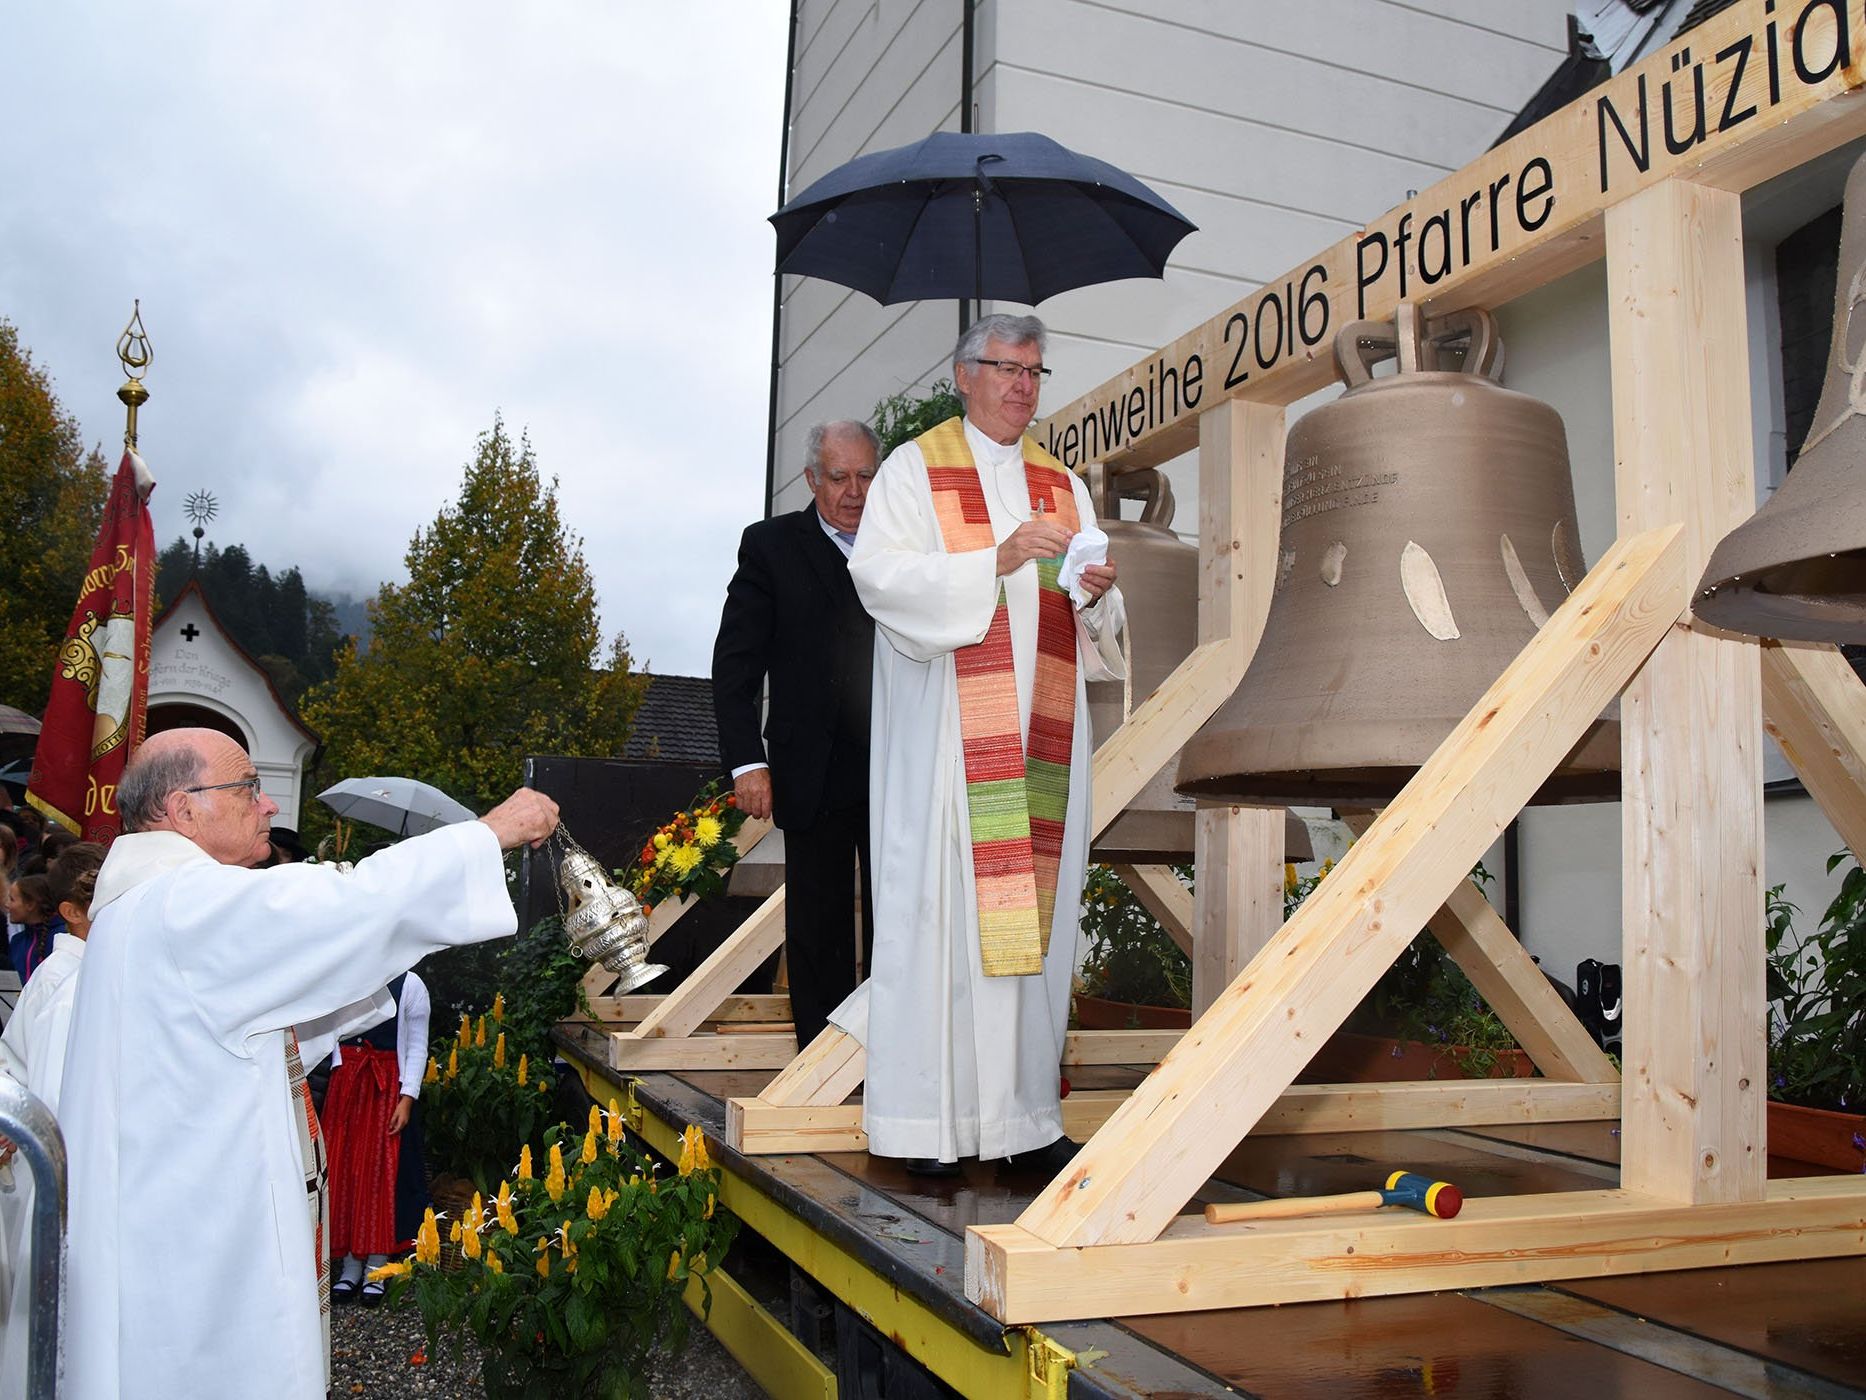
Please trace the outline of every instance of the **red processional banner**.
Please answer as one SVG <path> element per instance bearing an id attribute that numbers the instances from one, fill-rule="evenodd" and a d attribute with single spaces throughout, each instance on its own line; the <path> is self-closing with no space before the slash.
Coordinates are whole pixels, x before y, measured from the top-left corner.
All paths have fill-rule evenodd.
<path id="1" fill-rule="evenodd" d="M 145 502 L 155 483 L 137 454 L 127 450 L 113 482 L 98 536 L 54 670 L 26 799 L 47 817 L 87 840 L 108 844 L 121 829 L 114 795 L 128 757 L 144 736 L 149 675 L 154 573 L 156 565 L 152 520 Z"/>

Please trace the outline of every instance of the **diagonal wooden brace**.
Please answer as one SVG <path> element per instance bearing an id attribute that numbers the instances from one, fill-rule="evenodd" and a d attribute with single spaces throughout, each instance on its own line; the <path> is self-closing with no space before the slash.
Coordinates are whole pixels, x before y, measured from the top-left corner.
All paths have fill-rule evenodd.
<path id="1" fill-rule="evenodd" d="M 1765 642 L 1761 649 L 1762 697 L 1765 730 L 1775 739 L 1813 797 L 1858 859 L 1866 850 L 1866 687 L 1836 648 L 1825 644 Z"/>
<path id="2" fill-rule="evenodd" d="M 1668 526 L 1618 541 L 1307 902 L 1188 1033 L 1185 1039 L 1020 1217 L 1019 1227 L 1057 1247 L 1138 1242 L 1154 1239 L 1237 1142 L 1253 1127 L 1411 938 L 1466 877 L 1468 870 L 1680 618 L 1688 597 L 1679 527 Z"/>

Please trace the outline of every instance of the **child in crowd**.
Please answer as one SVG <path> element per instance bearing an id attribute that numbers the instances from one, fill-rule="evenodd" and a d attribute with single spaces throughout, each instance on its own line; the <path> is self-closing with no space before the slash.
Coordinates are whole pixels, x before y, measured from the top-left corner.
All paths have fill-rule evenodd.
<path id="1" fill-rule="evenodd" d="M 15 880 L 8 891 L 6 908 L 9 925 L 8 951 L 14 968 L 24 985 L 51 950 L 55 936 L 64 927 L 57 914 L 50 881 L 46 875 L 28 874 Z"/>

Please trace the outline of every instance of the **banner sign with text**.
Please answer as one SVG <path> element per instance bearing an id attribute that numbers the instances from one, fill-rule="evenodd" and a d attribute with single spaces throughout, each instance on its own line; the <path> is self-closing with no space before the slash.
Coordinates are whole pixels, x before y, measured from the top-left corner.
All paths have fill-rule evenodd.
<path id="1" fill-rule="evenodd" d="M 1038 440 L 1070 468 L 1107 460 L 1127 469 L 1160 462 L 1197 445 L 1197 414 L 1235 395 L 1288 404 L 1333 378 L 1332 342 L 1341 329 L 1357 320 L 1390 317 L 1399 300 L 1428 301 L 1437 312 L 1512 295 L 1511 262 L 1535 250 L 1580 266 L 1600 255 L 1597 221 L 1604 210 L 1642 189 L 1676 175 L 1734 190 L 1743 190 L 1866 131 L 1860 47 L 1866 39 L 1866 0 L 1749 0 L 1712 18 L 1659 52 L 1448 177 L 1036 425 Z"/>

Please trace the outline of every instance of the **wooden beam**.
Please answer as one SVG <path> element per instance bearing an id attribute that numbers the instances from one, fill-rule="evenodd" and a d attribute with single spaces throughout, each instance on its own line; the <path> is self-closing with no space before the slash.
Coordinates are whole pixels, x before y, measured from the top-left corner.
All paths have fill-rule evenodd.
<path id="1" fill-rule="evenodd" d="M 1474 883 L 1465 879 L 1427 925 L 1538 1068 L 1548 1079 L 1571 1082 L 1618 1083 L 1619 1075 L 1606 1055 Z"/>
<path id="2" fill-rule="evenodd" d="M 784 930 L 784 897 L 782 888 L 771 896 L 638 1025 L 633 1035 L 639 1039 L 690 1035 L 724 1001 L 736 992 L 740 984 L 782 945 Z"/>
<path id="3" fill-rule="evenodd" d="M 1200 549 L 1199 640 L 1205 642 L 1230 638 L 1240 658 L 1239 681 L 1259 643 L 1274 591 L 1282 509 L 1286 415 L 1280 407 L 1234 400 L 1199 415 Z M 1234 805 L 1200 805 L 1195 818 L 1195 862 L 1199 875 L 1195 900 L 1192 1000 L 1195 1015 L 1208 1007 L 1283 923 L 1282 875 L 1285 853 L 1285 809 Z M 1235 688 L 1236 681 L 1215 699 L 1221 704 Z"/>
<path id="4" fill-rule="evenodd" d="M 1215 641 L 1198 646 L 1095 752 L 1091 801 L 1098 832 L 1121 813 L 1232 691 L 1242 674 L 1242 665 L 1230 641 Z"/>
<path id="5" fill-rule="evenodd" d="M 1193 952 L 1192 924 L 1194 915 L 1194 901 L 1191 893 L 1169 866 L 1114 865 L 1111 870 L 1159 923 L 1176 945 L 1190 957 Z"/>
<path id="6" fill-rule="evenodd" d="M 1195 866 L 1198 873 L 1192 977 L 1192 1009 L 1196 1017 L 1208 1009 L 1282 926 L 1286 814 L 1282 807 L 1200 804 L 1195 816 Z"/>
<path id="7" fill-rule="evenodd" d="M 1067 1031 L 1061 1064 L 1065 1067 L 1099 1065 L 1122 1065 L 1135 1066 L 1156 1064 L 1175 1047 L 1184 1033 L 1178 1029 L 1106 1029 Z"/>
<path id="8" fill-rule="evenodd" d="M 790 1022 L 792 1014 L 788 993 L 754 994 L 729 997 L 713 1010 L 706 1022 L 752 1023 Z M 666 999 L 664 994 L 637 994 L 618 997 L 590 997 L 591 1016 L 565 1018 L 604 1024 L 633 1024 L 653 1012 Z"/>
<path id="9" fill-rule="evenodd" d="M 759 1096 L 770 1105 L 838 1105 L 862 1082 L 865 1075 L 865 1049 L 859 1040 L 832 1023 L 823 1030 Z"/>
<path id="10" fill-rule="evenodd" d="M 1866 687 L 1835 647 L 1823 644 L 1765 641 L 1761 648 L 1763 726 L 1782 749 L 1809 792 L 1858 859 L 1866 849 Z"/>
<path id="11" fill-rule="evenodd" d="M 1176 1220 L 1158 1242 L 1059 1250 L 1017 1224 L 972 1226 L 966 1238 L 966 1294 L 1002 1323 L 1011 1324 L 1324 1300 L 1856 1254 L 1866 1239 L 1866 1178 L 1852 1176 L 1772 1181 L 1762 1201 L 1692 1207 L 1616 1189 L 1471 1199 L 1455 1219 L 1441 1220 L 1403 1209 L 1349 1215 L 1210 1226 L 1197 1216 Z"/>
<path id="12" fill-rule="evenodd" d="M 797 1053 L 794 1034 L 789 1031 L 754 1033 L 710 1033 L 645 1039 L 624 1033 L 610 1034 L 610 1064 L 613 1069 L 638 1072 L 693 1070 L 780 1070 L 791 1063 Z"/>
<path id="13" fill-rule="evenodd" d="M 1426 299 L 1433 314 L 1473 305 L 1497 305 L 1600 257 L 1602 211 L 1675 175 L 1740 193 L 1866 132 L 1866 103 L 1858 93 L 1866 24 L 1856 0 L 1848 0 L 1850 53 L 1838 41 L 1835 6 L 1805 0 L 1748 0 L 1725 11 L 1385 214 L 1033 425 L 1032 433 L 1071 468 L 1093 458 L 1116 470 L 1160 464 L 1194 447 L 1197 419 L 1226 395 L 1285 405 L 1333 382 L 1332 338 L 1354 320 L 1388 318 L 1401 299 Z M 1661 136 L 1667 102 L 1689 143 L 1676 153 Z M 1702 139 L 1692 140 L 1688 109 L 1703 116 Z"/>
<path id="14" fill-rule="evenodd" d="M 1530 1078 L 1335 1085 L 1294 1085 L 1276 1100 L 1254 1131 L 1259 1135 L 1415 1130 L 1495 1124 L 1596 1121 L 1619 1116 L 1618 1084 L 1563 1084 Z M 762 1097 L 729 1099 L 727 1143 L 748 1155 L 867 1150 L 860 1104 L 776 1104 Z M 1129 1097 L 1127 1090 L 1077 1090 L 1062 1101 L 1065 1134 L 1078 1140 L 1097 1132 Z"/>
<path id="15" fill-rule="evenodd" d="M 1622 1185 L 1643 1195 L 1693 1202 L 1760 1200 L 1765 1178 L 1765 1044 L 1759 643 L 1693 623 L 1668 635 L 1622 700 L 1622 878 L 1625 997 Z M 1668 180 L 1614 206 L 1606 220 L 1609 337 L 1618 511 L 1622 536 L 1680 519 L 1685 573 L 1695 581 L 1718 540 L 1753 512 L 1754 496 L 1741 207 L 1736 194 Z"/>
<path id="16" fill-rule="evenodd" d="M 1687 586 L 1677 526 L 1618 541 L 1302 907 L 1128 1102 L 1019 1218 L 1022 1228 L 1059 1246 L 1136 1242 L 1154 1238 L 1343 1020 L 1641 664 L 1683 611 Z"/>

